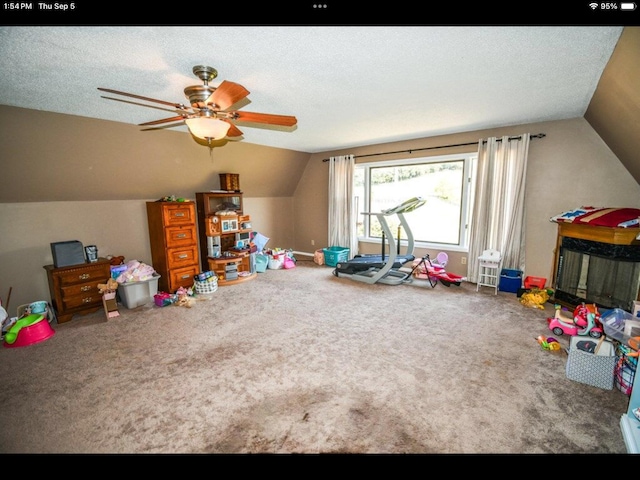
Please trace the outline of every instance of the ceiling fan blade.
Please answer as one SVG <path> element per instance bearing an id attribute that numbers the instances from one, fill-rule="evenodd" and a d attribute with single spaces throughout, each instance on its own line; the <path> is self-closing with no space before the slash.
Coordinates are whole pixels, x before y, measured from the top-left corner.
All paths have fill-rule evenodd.
<path id="1" fill-rule="evenodd" d="M 224 80 L 209 97 L 206 101 L 207 104 L 214 103 L 220 110 L 224 110 L 246 97 L 250 92 L 245 88 L 243 86 L 236 83 Z"/>
<path id="2" fill-rule="evenodd" d="M 105 96 L 100 97 L 103 98 L 121 102 L 135 105 L 142 106 L 149 108 L 152 108 L 169 112 L 176 113 L 176 110 L 172 109 L 165 108 L 153 105 L 150 105 L 132 101 Z M 191 114 L 193 112 L 185 110 L 179 109 L 178 108 L 178 112 L 182 112 L 187 114 Z"/>
<path id="3" fill-rule="evenodd" d="M 166 105 L 171 106 L 178 109 L 185 109 L 190 108 L 182 104 L 174 103 L 143 96 L 128 93 L 115 90 L 98 87 L 98 90 L 119 95 L 121 95 L 139 99 L 142 100 L 158 103 Z"/>
<path id="4" fill-rule="evenodd" d="M 296 125 L 297 121 L 296 116 L 291 116 L 268 114 L 242 111 L 233 112 L 233 115 L 237 121 L 258 123 L 273 125 L 288 126 L 288 127 Z"/>
<path id="5" fill-rule="evenodd" d="M 236 127 L 233 123 L 225 119 L 220 119 L 230 124 L 230 127 L 227 133 L 226 137 L 238 137 L 243 135 L 243 132 Z"/>
<path id="6" fill-rule="evenodd" d="M 139 131 L 145 131 L 158 130 L 170 128 L 184 125 L 184 122 L 180 122 L 178 123 L 168 124 L 164 124 L 159 126 L 144 128 Z"/>
<path id="7" fill-rule="evenodd" d="M 146 126 L 164 124 L 164 123 L 182 121 L 188 117 L 184 115 L 178 115 L 178 116 L 147 122 L 139 124 L 137 125 L 142 126 Z"/>

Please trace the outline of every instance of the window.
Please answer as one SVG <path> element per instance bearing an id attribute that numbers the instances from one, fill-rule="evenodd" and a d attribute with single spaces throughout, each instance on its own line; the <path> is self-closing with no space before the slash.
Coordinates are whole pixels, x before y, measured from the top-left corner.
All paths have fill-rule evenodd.
<path id="1" fill-rule="evenodd" d="M 477 153 L 473 153 L 356 164 L 354 175 L 354 201 L 358 213 L 357 222 L 357 232 L 360 241 L 380 243 L 382 236 L 382 229 L 376 217 L 369 215 L 362 215 L 361 212 L 380 212 L 386 209 L 392 208 L 413 197 L 422 197 L 427 201 L 423 206 L 404 215 L 414 236 L 415 246 L 463 251 L 467 249 L 470 226 L 470 212 L 472 211 L 473 185 L 472 179 L 475 172 Z M 386 219 L 392 232 L 398 231 L 397 238 L 407 240 L 406 232 L 402 231 L 397 216 L 391 215 Z"/>

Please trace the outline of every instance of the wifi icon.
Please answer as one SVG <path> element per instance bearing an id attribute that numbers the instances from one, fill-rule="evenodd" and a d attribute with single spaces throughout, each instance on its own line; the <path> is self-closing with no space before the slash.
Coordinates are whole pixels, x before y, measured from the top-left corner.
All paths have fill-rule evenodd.
<path id="1" fill-rule="evenodd" d="M 589 5 L 592 10 L 594 10 L 598 8 L 598 3 L 594 2 L 592 3 L 589 4 Z"/>

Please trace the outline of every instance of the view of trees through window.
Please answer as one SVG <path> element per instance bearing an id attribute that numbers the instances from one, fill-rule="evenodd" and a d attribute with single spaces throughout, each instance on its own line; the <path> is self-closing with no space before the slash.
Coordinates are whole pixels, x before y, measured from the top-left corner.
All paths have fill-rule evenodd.
<path id="1" fill-rule="evenodd" d="M 358 217 L 358 236 L 368 238 L 382 238 L 382 227 L 375 216 L 361 215 L 362 211 L 381 212 L 394 207 L 413 197 L 421 197 L 427 201 L 423 206 L 405 215 L 416 242 L 456 245 L 464 244 L 467 204 L 466 200 L 467 188 L 465 163 L 466 157 L 437 161 L 425 159 L 422 163 L 376 163 L 357 165 L 354 177 L 354 192 Z M 396 238 L 407 239 L 406 232 L 401 229 L 396 215 L 391 215 L 385 218 Z"/>

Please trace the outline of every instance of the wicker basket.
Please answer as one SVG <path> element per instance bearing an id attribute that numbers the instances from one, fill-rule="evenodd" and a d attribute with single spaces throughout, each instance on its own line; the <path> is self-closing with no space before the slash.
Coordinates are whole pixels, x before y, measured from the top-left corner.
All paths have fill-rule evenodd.
<path id="1" fill-rule="evenodd" d="M 203 280 L 196 279 L 194 282 L 196 294 L 210 294 L 216 292 L 218 288 L 217 276 L 213 275 Z"/>

